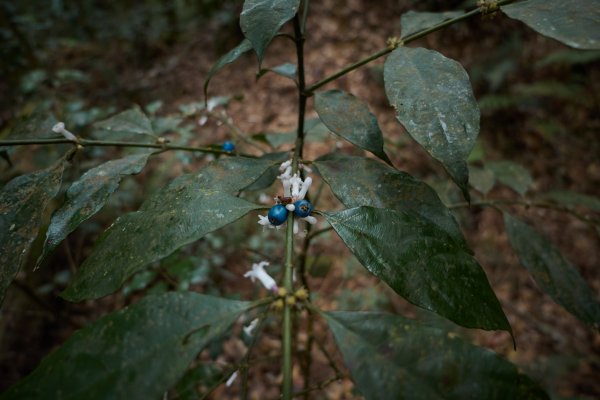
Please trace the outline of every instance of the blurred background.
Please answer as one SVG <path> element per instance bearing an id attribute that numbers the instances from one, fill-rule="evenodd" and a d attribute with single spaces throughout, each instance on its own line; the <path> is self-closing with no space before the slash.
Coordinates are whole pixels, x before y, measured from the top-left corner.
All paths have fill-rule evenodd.
<path id="1" fill-rule="evenodd" d="M 234 139 L 240 151 L 257 152 L 256 148 L 285 150 L 291 148 L 291 135 L 296 123 L 297 87 L 287 78 L 269 73 L 256 80 L 257 58 L 250 52 L 212 78 L 209 91 L 218 112 L 231 118 L 235 128 L 215 118 L 202 119 L 203 83 L 213 62 L 244 39 L 237 23 L 242 0 L 148 0 L 109 2 L 94 0 L 0 0 L 0 138 L 4 139 L 22 129 L 26 118 L 58 118 L 73 132 L 86 138 L 92 123 L 138 104 L 150 117 L 156 133 L 176 143 L 211 145 Z M 560 189 L 600 196 L 600 51 L 577 51 L 544 37 L 499 13 L 493 17 L 476 17 L 410 44 L 433 49 L 460 62 L 468 70 L 482 113 L 480 137 L 469 161 L 475 172 L 506 168 L 514 172 L 488 189 L 487 198 L 514 199 Z M 141 175 L 125 178 L 103 211 L 77 229 L 36 271 L 32 271 L 41 241 L 32 250 L 28 263 L 10 289 L 0 312 L 0 391 L 32 371 L 42 358 L 79 328 L 138 299 L 143 293 L 185 289 L 246 299 L 258 296 L 258 289 L 240 277 L 255 260 L 268 258 L 277 269 L 282 259 L 281 234 L 260 231 L 253 216 L 211 234 L 133 277 L 119 292 L 99 300 L 72 304 L 57 297 L 93 246 L 94 240 L 117 216 L 136 209 L 146 196 L 179 174 L 196 170 L 207 158 L 189 153 L 171 152 L 154 157 Z M 309 260 L 309 281 L 318 306 L 328 309 L 391 311 L 436 322 L 502 354 L 536 379 L 556 398 L 592 399 L 600 397 L 600 337 L 543 294 L 519 263 L 508 243 L 500 214 L 493 209 L 459 208 L 456 215 L 513 327 L 518 347 L 515 352 L 507 334 L 461 330 L 411 306 L 362 268 L 333 233 L 314 243 Z M 469 9 L 475 1 L 345 0 L 311 2 L 305 44 L 308 85 L 384 47 L 388 37 L 401 35 L 400 16 L 407 11 L 439 11 Z M 441 166 L 416 145 L 397 122 L 383 90 L 382 58 L 326 86 L 348 91 L 365 101 L 376 115 L 386 139 L 386 151 L 397 167 L 431 184 L 448 205 L 462 202 Z M 596 294 L 600 292 L 600 230 L 567 214 L 548 209 L 516 207 L 511 209 L 547 236 L 573 262 Z M 170 398 L 193 398 L 219 376 L 223 364 L 237 359 L 247 344 L 238 331 L 231 340 L 216 344 L 201 356 L 213 366 L 192 369 Z M 0 170 L 2 185 L 18 175 L 48 166 L 68 149 L 69 145 L 1 148 Z M 276 398 L 280 389 L 277 362 L 257 366 L 251 373 L 251 398 Z M 332 151 L 357 152 L 349 144 L 339 142 L 316 122 L 308 135 L 307 159 Z M 113 148 L 92 148 L 79 155 L 65 177 L 70 183 L 88 169 L 123 152 Z M 285 38 L 275 38 L 266 54 L 265 67 L 296 62 L 294 46 Z M 342 379 L 310 398 L 359 399 L 349 379 Z M 275 357 L 279 350 L 278 320 L 275 315 L 267 325 L 258 349 Z M 331 374 L 329 360 L 315 350 L 312 378 L 316 383 Z M 320 209 L 341 208 L 326 188 L 319 203 Z M 219 388 L 210 398 L 237 398 L 239 387 Z M 237 139 L 239 131 L 256 138 L 254 146 Z M 262 192 L 272 198 L 280 189 L 275 186 Z M 326 344 L 335 359 L 339 358 L 331 341 Z M 310 99 L 308 118 L 316 118 Z M 247 194 L 258 202 L 261 192 Z M 299 344 L 308 340 L 300 334 Z"/>

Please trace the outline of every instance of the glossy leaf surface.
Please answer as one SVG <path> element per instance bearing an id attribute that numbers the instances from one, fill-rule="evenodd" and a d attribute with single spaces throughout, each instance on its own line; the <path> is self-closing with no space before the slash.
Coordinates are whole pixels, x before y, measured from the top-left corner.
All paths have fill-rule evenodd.
<path id="1" fill-rule="evenodd" d="M 132 155 L 119 159 L 109 161 L 89 170 L 79 179 L 71 185 L 66 194 L 67 198 L 63 206 L 54 212 L 46 236 L 42 253 L 37 261 L 37 265 L 72 232 L 83 222 L 97 213 L 105 204 L 109 197 L 118 187 L 123 175 L 136 174 L 140 172 L 145 165 L 150 153 Z"/>
<path id="2" fill-rule="evenodd" d="M 329 130 L 356 145 L 374 154 L 391 165 L 391 162 L 383 150 L 384 140 L 376 118 L 364 103 L 351 94 L 338 90 L 332 90 L 328 91 L 315 93 L 315 109 L 321 120 Z"/>
<path id="3" fill-rule="evenodd" d="M 147 399 L 162 398 L 164 393 L 183 375 L 187 367 L 201 350 L 210 342 L 224 335 L 230 326 L 250 304 L 187 292 L 149 296 L 135 304 L 103 318 L 72 335 L 62 347 L 52 353 L 27 377 L 3 394 L 0 399 L 124 399 Z"/>
<path id="4" fill-rule="evenodd" d="M 532 184 L 533 180 L 528 170 L 519 164 L 509 161 L 498 161 L 494 162 L 489 162 L 485 164 L 486 169 L 490 170 L 499 181 L 513 189 L 522 196 L 526 193 Z"/>
<path id="5" fill-rule="evenodd" d="M 400 24 L 402 33 L 401 37 L 405 38 L 408 36 L 434 26 L 444 21 L 458 17 L 464 14 L 463 12 L 459 11 L 433 12 L 423 12 L 409 11 L 402 15 Z"/>
<path id="6" fill-rule="evenodd" d="M 211 79 L 223 68 L 227 65 L 232 63 L 238 59 L 242 55 L 248 51 L 252 49 L 252 45 L 248 39 L 244 39 L 240 44 L 221 57 L 210 69 L 204 83 L 204 94 L 206 99 L 208 99 L 208 87 Z"/>
<path id="7" fill-rule="evenodd" d="M 67 162 L 63 158 L 49 168 L 17 177 L 6 184 L 0 193 L 0 303 L 2 302 L 6 290 L 25 261 L 29 249 L 32 243 L 37 236 L 41 225 L 41 219 L 46 208 L 59 191 L 62 180 L 63 171 Z"/>
<path id="8" fill-rule="evenodd" d="M 92 135 L 98 139 L 111 140 L 121 140 L 130 139 L 145 142 L 154 142 L 157 138 L 153 130 L 152 123 L 138 105 L 130 109 L 117 114 L 107 119 L 97 122 L 92 125 L 93 128 Z"/>
<path id="9" fill-rule="evenodd" d="M 545 392 L 530 379 L 518 371 L 517 367 L 489 350 L 475 346 L 440 329 L 392 314 L 361 312 L 331 312 L 323 314 L 332 330 L 336 342 L 359 390 L 366 399 L 421 399 L 425 400 L 446 399 L 485 399 L 489 400 L 522 399 L 549 399 Z"/>
<path id="10" fill-rule="evenodd" d="M 460 64 L 434 51 L 418 48 L 399 47 L 390 54 L 384 65 L 385 90 L 391 105 L 395 108 L 397 118 L 403 125 L 411 136 L 435 158 L 440 161 L 468 199 L 468 170 L 465 162 L 475 143 L 479 130 L 480 115 L 478 106 L 472 91 L 468 75 Z"/>
<path id="11" fill-rule="evenodd" d="M 180 247 L 197 240 L 206 234 L 222 227 L 240 218 L 260 206 L 248 202 L 233 195 L 252 183 L 268 168 L 274 164 L 272 160 L 242 158 L 230 158 L 214 162 L 195 174 L 184 175 L 176 179 L 169 185 L 147 199 L 138 211 L 127 214 L 119 218 L 99 239 L 93 251 L 77 272 L 71 284 L 63 294 L 64 298 L 73 301 L 104 296 L 116 290 L 132 275 L 150 263 L 164 258 Z"/>
<path id="12" fill-rule="evenodd" d="M 555 39 L 569 46 L 580 49 L 600 49 L 600 8 L 597 0 L 582 0 L 574 1 L 552 0 L 526 0 L 503 6 L 500 9 L 510 17 L 521 21 L 542 35 Z"/>
<path id="13" fill-rule="evenodd" d="M 582 321 L 600 330 L 600 306 L 594 297 L 593 293 L 575 267 L 563 257 L 559 250 L 551 244 L 548 240 L 527 224 L 507 213 L 504 213 L 504 221 L 511 245 L 517 254 L 521 263 L 530 273 L 540 288 L 554 300 Z"/>
<path id="14" fill-rule="evenodd" d="M 314 164 L 323 179 L 327 182 L 338 199 L 347 207 L 370 206 L 401 211 L 413 211 L 436 225 L 450 235 L 458 243 L 462 243 L 467 250 L 466 243 L 458 225 L 451 213 L 443 204 L 434 190 L 425 183 L 414 178 L 405 172 L 399 171 L 373 159 L 363 157 L 349 156 L 333 153 L 317 159 Z"/>
<path id="15" fill-rule="evenodd" d="M 252 44 L 252 46 L 257 54 L 260 68 L 266 49 L 279 30 L 285 23 L 293 18 L 298 9 L 300 0 L 245 0 L 242 11 L 240 15 L 240 27 L 245 36 Z"/>
<path id="16" fill-rule="evenodd" d="M 505 330 L 510 332 L 511 328 L 489 283 L 481 267 L 469 253 L 447 233 L 428 220 L 413 212 L 374 208 L 364 206 L 333 213 L 324 213 L 328 221 L 362 265 L 410 302 L 447 318 L 462 326 L 490 330 Z"/>

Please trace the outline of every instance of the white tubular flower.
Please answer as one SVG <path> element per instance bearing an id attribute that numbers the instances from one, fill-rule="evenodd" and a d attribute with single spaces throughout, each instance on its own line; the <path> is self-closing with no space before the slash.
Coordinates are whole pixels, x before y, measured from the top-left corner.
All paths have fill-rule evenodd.
<path id="1" fill-rule="evenodd" d="M 264 287 L 268 290 L 277 292 L 278 288 L 275 281 L 264 269 L 264 267 L 269 265 L 269 263 L 265 261 L 261 261 L 263 262 L 253 264 L 251 270 L 247 271 L 243 276 L 249 278 L 254 282 L 257 278 Z"/>
<path id="2" fill-rule="evenodd" d="M 298 234 L 299 232 L 299 225 L 296 219 L 294 219 L 293 228 L 293 232 L 294 234 Z"/>
<path id="3" fill-rule="evenodd" d="M 291 180 L 288 178 L 284 179 L 282 179 L 283 191 L 283 196 L 291 196 Z"/>
<path id="4" fill-rule="evenodd" d="M 316 224 L 317 223 L 317 219 L 313 216 L 310 216 L 310 215 L 301 219 L 312 225 Z"/>
<path id="5" fill-rule="evenodd" d="M 284 171 L 291 167 L 292 161 L 291 159 L 282 163 L 279 168 L 280 171 Z M 290 170 L 291 172 L 291 169 Z"/>
<path id="6" fill-rule="evenodd" d="M 236 379 L 238 375 L 238 371 L 236 369 L 236 371 L 232 373 L 232 374 L 228 379 L 226 382 L 226 386 L 228 387 L 231 386 Z"/>
<path id="7" fill-rule="evenodd" d="M 301 189 L 296 199 L 297 200 L 301 200 L 305 198 L 306 194 L 312 183 L 312 178 L 310 177 L 306 177 L 304 181 L 302 182 Z"/>
<path id="8" fill-rule="evenodd" d="M 302 179 L 296 174 L 294 174 L 290 180 L 291 186 L 291 197 L 295 198 L 300 194 L 300 190 L 303 183 Z"/>
<path id="9" fill-rule="evenodd" d="M 272 229 L 276 228 L 275 226 L 271 224 L 267 216 L 259 215 L 258 214 L 259 219 L 258 224 L 263 226 L 264 227 Z"/>
<path id="10" fill-rule="evenodd" d="M 251 323 L 247 326 L 243 327 L 243 330 L 246 335 L 250 337 L 252 336 L 252 333 L 258 324 L 259 319 L 257 318 L 251 321 Z"/>
<path id="11" fill-rule="evenodd" d="M 60 133 L 61 134 L 68 140 L 76 142 L 78 141 L 77 137 L 73 134 L 67 130 L 65 128 L 65 124 L 62 122 L 58 122 L 57 124 L 53 126 L 52 130 L 56 133 Z"/>
<path id="12" fill-rule="evenodd" d="M 272 200 L 272 198 L 266 194 L 265 193 L 261 193 L 258 200 L 260 204 L 270 204 Z"/>
<path id="13" fill-rule="evenodd" d="M 299 164 L 299 168 L 302 169 L 307 173 L 312 173 L 312 169 L 309 167 L 303 164 Z"/>

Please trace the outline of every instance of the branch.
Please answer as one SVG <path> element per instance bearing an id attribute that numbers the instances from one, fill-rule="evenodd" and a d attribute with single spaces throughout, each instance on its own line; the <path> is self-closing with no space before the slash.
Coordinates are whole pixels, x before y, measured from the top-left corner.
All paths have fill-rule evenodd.
<path id="1" fill-rule="evenodd" d="M 478 7 L 458 17 L 447 20 L 426 29 L 407 36 L 406 38 L 399 40 L 392 40 L 387 47 L 359 61 L 347 66 L 335 73 L 321 80 L 306 88 L 305 93 L 306 96 L 312 96 L 315 90 L 336 79 L 368 63 L 388 54 L 394 50 L 399 46 L 404 45 L 421 38 L 429 34 L 466 19 L 472 16 L 488 12 L 486 9 Z M 497 7 L 511 3 L 516 0 L 502 0 L 497 2 Z"/>

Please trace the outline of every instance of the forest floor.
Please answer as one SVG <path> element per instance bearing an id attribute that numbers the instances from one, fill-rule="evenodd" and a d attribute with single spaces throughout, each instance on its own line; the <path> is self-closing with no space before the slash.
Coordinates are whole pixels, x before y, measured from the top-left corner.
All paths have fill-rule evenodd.
<path id="1" fill-rule="evenodd" d="M 588 102 L 542 94 L 529 107 L 482 109 L 480 145 L 484 155 L 477 161 L 510 160 L 525 166 L 534 178 L 531 193 L 563 188 L 600 197 L 600 157 L 598 92 L 599 65 L 534 67 L 538 61 L 564 47 L 529 30 L 521 24 L 500 15 L 493 19 L 476 18 L 413 43 L 435 50 L 462 63 L 472 76 L 476 97 L 511 93 L 512 88 L 539 82 L 572 80 L 574 75 L 586 78 L 582 93 Z M 459 329 L 461 334 L 509 359 L 558 397 L 600 398 L 600 337 L 544 294 L 520 264 L 507 239 L 501 216 L 494 208 L 473 208 L 457 211 L 457 217 L 512 326 L 518 349 L 514 349 L 509 334 Z M 223 26 L 211 22 L 199 32 L 186 33 L 175 45 L 160 49 L 147 65 L 124 65 L 117 50 L 110 50 L 106 57 L 122 64 L 114 81 L 98 81 L 95 88 L 69 88 L 74 91 L 105 93 L 94 101 L 126 108 L 132 103 L 146 104 L 159 99 L 164 103 L 159 113 L 176 113 L 180 105 L 201 100 L 206 73 L 219 56 L 242 40 L 241 33 L 224 32 Z M 0 336 L 0 389 L 5 388 L 26 374 L 77 328 L 136 299 L 119 293 L 103 299 L 75 305 L 30 292 L 44 278 L 25 272 L 6 300 Z M 383 1 L 349 0 L 341 8 L 335 0 L 325 0 L 311 3 L 305 46 L 306 81 L 311 84 L 350 63 L 383 48 L 388 37 L 400 35 L 400 15 L 413 8 L 409 1 Z M 310 251 L 319 255 L 308 281 L 318 306 L 324 309 L 386 310 L 442 323 L 413 307 L 362 268 L 333 233 L 312 245 Z M 291 80 L 269 73 L 256 80 L 256 57 L 249 53 L 214 77 L 210 86 L 210 95 L 244 96 L 230 103 L 226 110 L 241 131 L 251 133 L 293 131 L 297 122 L 297 91 Z M 445 190 L 447 179 L 443 168 L 406 135 L 386 100 L 381 77 L 383 58 L 325 87 L 348 91 L 367 103 L 376 116 L 386 139 L 386 150 L 396 167 Z M 564 213 L 546 209 L 517 207 L 508 208 L 543 232 L 579 270 L 597 296 L 600 291 L 600 232 Z M 257 295 L 249 281 L 239 278 L 249 266 L 249 252 L 235 245 L 223 253 L 228 274 L 215 274 L 222 293 L 242 293 L 243 299 Z M 278 399 L 280 377 L 278 361 L 268 361 L 250 370 L 250 399 Z M 69 248 L 59 249 L 45 269 L 58 272 L 71 257 L 78 264 L 92 248 L 94 235 L 78 230 L 68 241 L 77 254 L 73 257 Z M 270 319 L 254 353 L 276 358 L 280 347 L 277 316 Z M 275 39 L 266 54 L 266 67 L 296 61 L 293 44 L 284 37 Z M 310 386 L 332 377 L 335 373 L 320 347 L 313 346 Z M 231 138 L 228 129 L 210 120 L 191 141 L 196 144 L 218 143 Z M 330 136 L 321 142 L 309 142 L 304 157 L 309 160 L 332 150 L 353 153 L 352 147 Z M 347 377 L 330 383 L 322 393 L 309 398 L 359 399 Z M 313 331 L 317 342 L 323 343 L 343 375 L 347 373 L 322 320 L 317 319 Z M 225 343 L 225 351 L 218 362 L 237 361 L 248 344 L 237 337 Z M 261 233 L 251 220 L 243 229 L 263 241 L 283 242 L 283 233 Z M 239 398 L 239 381 L 230 387 L 219 387 L 210 399 Z M 513 190 L 499 185 L 488 194 L 488 198 L 518 198 Z M 318 206 L 322 209 L 342 207 L 326 189 Z M 65 56 L 63 63 L 84 64 L 89 54 L 83 51 Z M 152 171 L 137 176 L 143 192 L 149 191 Z M 169 167 L 171 177 L 197 166 L 197 161 L 183 167 Z M 264 243 L 259 246 L 276 260 L 283 252 Z M 293 370 L 298 390 L 303 388 L 302 370 Z M 301 348 L 307 344 L 308 336 L 300 332 L 297 338 Z M 158 169 L 170 154 L 153 161 L 151 166 Z M 317 117 L 309 99 L 308 118 Z M 192 288 L 207 291 L 207 284 L 197 284 Z M 543 122 L 552 121 L 558 128 L 550 129 Z M 269 197 L 278 194 L 279 188 L 272 187 Z M 5 109 L 2 114 L 9 117 L 14 110 Z M 299 322 L 304 328 L 307 323 L 305 315 Z M 98 224 L 111 224 L 99 218 Z"/>

